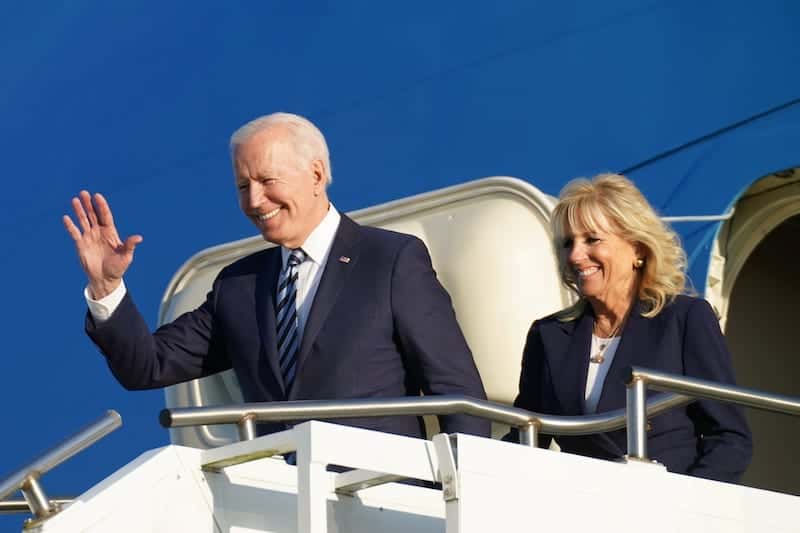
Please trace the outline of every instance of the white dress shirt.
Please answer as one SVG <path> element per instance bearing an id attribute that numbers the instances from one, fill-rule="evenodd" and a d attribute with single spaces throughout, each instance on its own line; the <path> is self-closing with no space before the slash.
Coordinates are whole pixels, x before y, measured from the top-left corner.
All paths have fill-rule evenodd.
<path id="1" fill-rule="evenodd" d="M 298 337 L 302 338 L 303 331 L 328 258 L 341 217 L 331 202 L 326 215 L 317 227 L 311 233 L 301 247 L 308 257 L 299 267 L 297 287 L 296 303 L 298 315 Z M 119 305 L 127 292 L 125 284 L 121 279 L 120 285 L 108 295 L 98 300 L 92 299 L 87 286 L 84 290 L 84 295 L 90 312 L 96 322 L 100 323 L 108 319 Z M 291 250 L 281 246 L 282 268 L 285 268 L 288 257 Z"/>
<path id="2" fill-rule="evenodd" d="M 98 300 L 93 299 L 90 294 L 88 285 L 84 290 L 84 294 L 90 313 L 96 322 L 101 323 L 107 320 L 113 313 L 119 305 L 127 292 L 124 280 L 120 280 L 120 285 L 110 293 L 104 297 Z"/>
<path id="3" fill-rule="evenodd" d="M 311 233 L 301 247 L 307 256 L 306 260 L 298 266 L 298 273 L 296 303 L 298 322 L 298 338 L 302 340 L 305 326 L 332 246 L 341 216 L 331 203 L 328 212 L 321 222 Z M 282 270 L 286 267 L 291 250 L 281 246 Z"/>

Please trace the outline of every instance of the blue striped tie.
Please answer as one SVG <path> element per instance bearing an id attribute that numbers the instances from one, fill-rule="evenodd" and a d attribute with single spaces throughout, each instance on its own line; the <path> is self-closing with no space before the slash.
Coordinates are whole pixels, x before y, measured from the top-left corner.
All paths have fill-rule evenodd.
<path id="1" fill-rule="evenodd" d="M 277 308 L 276 306 L 278 350 L 281 371 L 283 376 L 285 391 L 289 391 L 295 376 L 297 363 L 297 353 L 299 346 L 298 321 L 296 305 L 297 283 L 299 271 L 299 265 L 307 258 L 302 249 L 294 249 L 290 253 L 286 266 L 281 272 L 277 292 Z"/>

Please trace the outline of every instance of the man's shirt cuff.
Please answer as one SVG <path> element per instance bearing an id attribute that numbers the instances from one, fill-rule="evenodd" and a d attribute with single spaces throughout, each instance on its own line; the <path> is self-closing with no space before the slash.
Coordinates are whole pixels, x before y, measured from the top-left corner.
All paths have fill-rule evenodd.
<path id="1" fill-rule="evenodd" d="M 117 308 L 123 299 L 127 292 L 124 280 L 120 280 L 119 286 L 109 294 L 98 300 L 91 299 L 88 286 L 84 290 L 84 294 L 90 313 L 96 322 L 101 323 L 109 319 L 113 313 Z"/>

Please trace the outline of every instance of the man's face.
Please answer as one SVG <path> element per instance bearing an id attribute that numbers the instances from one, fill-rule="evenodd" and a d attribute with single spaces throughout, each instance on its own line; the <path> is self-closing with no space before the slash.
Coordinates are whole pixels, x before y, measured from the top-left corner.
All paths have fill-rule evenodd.
<path id="1" fill-rule="evenodd" d="M 290 248 L 300 247 L 308 236 L 324 217 L 328 208 L 323 165 L 319 160 L 308 161 L 297 153 L 286 132 L 281 126 L 275 126 L 252 135 L 237 147 L 233 155 L 233 166 L 241 209 L 260 231 L 265 240 Z"/>

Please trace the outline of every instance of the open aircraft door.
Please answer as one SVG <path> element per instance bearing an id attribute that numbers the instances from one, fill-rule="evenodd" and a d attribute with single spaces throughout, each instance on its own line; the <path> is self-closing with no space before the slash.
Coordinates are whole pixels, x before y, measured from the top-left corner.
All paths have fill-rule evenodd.
<path id="1" fill-rule="evenodd" d="M 733 357 L 738 384 L 792 396 L 800 396 L 800 353 L 797 335 L 797 307 L 800 300 L 800 283 L 796 255 L 800 242 L 800 168 L 791 168 L 775 172 L 753 182 L 738 198 L 733 206 L 732 216 L 720 226 L 712 247 L 705 296 L 718 310 Z M 800 464 L 795 459 L 795 443 L 800 441 L 800 426 L 796 421 L 775 413 L 747 410 L 746 414 L 754 435 L 754 458 L 742 482 L 749 485 L 796 494 L 800 494 Z"/>

